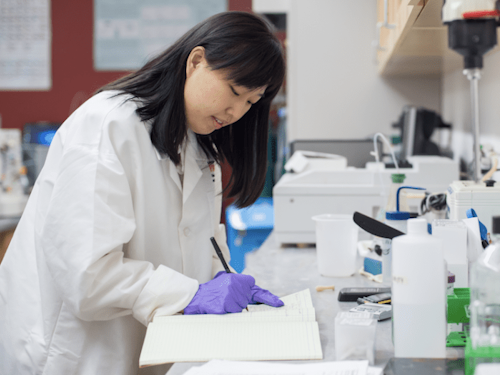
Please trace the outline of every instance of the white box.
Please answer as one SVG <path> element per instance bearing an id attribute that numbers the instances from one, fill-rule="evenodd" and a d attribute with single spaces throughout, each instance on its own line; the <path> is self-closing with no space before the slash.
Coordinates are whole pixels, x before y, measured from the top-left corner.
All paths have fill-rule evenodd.
<path id="1" fill-rule="evenodd" d="M 441 239 L 443 242 L 444 257 L 447 263 L 448 271 L 452 272 L 455 276 L 455 288 L 464 288 L 468 287 L 468 270 L 467 247 L 467 226 L 462 221 L 450 220 L 434 220 L 432 223 L 432 233 L 433 237 Z"/>

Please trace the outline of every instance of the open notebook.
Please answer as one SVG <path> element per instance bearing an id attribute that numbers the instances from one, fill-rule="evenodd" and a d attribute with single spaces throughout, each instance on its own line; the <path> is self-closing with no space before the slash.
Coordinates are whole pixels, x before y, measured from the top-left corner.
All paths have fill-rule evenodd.
<path id="1" fill-rule="evenodd" d="M 157 317 L 149 324 L 139 361 L 141 367 L 172 362 L 197 362 L 215 359 L 238 360 L 292 360 L 323 359 L 318 326 L 315 317 L 315 311 L 312 303 L 310 291 L 307 289 L 281 298 L 285 305 L 278 308 L 262 305 L 249 305 L 246 312 L 221 315 L 180 315 Z"/>

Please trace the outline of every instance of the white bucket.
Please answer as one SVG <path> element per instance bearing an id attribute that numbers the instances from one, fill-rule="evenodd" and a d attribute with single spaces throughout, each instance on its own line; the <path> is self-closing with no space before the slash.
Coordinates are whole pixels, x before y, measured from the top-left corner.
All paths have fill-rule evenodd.
<path id="1" fill-rule="evenodd" d="M 316 224 L 316 245 L 318 269 L 321 275 L 329 277 L 347 277 L 353 275 L 356 270 L 356 257 L 357 251 L 358 229 L 357 225 L 353 221 L 352 215 L 335 214 L 325 214 L 312 217 Z"/>

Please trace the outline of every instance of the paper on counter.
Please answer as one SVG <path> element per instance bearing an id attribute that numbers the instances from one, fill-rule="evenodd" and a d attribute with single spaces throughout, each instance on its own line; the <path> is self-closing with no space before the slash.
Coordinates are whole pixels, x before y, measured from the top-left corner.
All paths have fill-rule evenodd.
<path id="1" fill-rule="evenodd" d="M 157 317 L 149 324 L 139 361 L 141 367 L 163 363 L 208 361 L 212 359 L 219 359 L 239 361 L 286 360 L 317 360 L 323 358 L 318 325 L 315 319 L 315 313 L 309 288 L 302 291 L 282 298 L 285 306 L 276 308 L 265 305 L 248 305 L 248 311 L 240 313 L 217 315 L 212 314 Z"/>
<path id="2" fill-rule="evenodd" d="M 183 375 L 343 375 L 347 374 L 352 375 L 377 375 L 381 372 L 368 372 L 368 361 L 346 361 L 326 362 L 311 364 L 288 364 L 274 363 L 229 361 L 213 360 L 202 366 L 192 368 Z"/>

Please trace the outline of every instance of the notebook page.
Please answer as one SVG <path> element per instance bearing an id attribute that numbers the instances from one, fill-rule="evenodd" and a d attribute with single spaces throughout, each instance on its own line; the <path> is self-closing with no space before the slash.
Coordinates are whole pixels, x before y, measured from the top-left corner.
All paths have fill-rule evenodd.
<path id="1" fill-rule="evenodd" d="M 235 322 L 216 322 L 209 324 L 200 322 L 186 323 L 166 321 L 160 324 L 152 323 L 148 328 L 140 357 L 140 366 L 174 362 L 190 362 L 207 361 L 211 359 L 244 360 L 293 360 L 322 359 L 322 353 L 317 322 L 250 322 L 243 324 Z"/>
<path id="2" fill-rule="evenodd" d="M 279 308 L 280 309 L 292 310 L 293 309 L 314 308 L 312 302 L 311 294 L 309 289 L 305 289 L 305 290 L 280 298 L 284 303 L 285 305 Z M 259 305 L 248 305 L 248 312 L 265 311 L 269 311 L 276 308 L 263 304 Z M 242 312 L 245 313 L 246 309 Z"/>
<path id="3" fill-rule="evenodd" d="M 152 323 L 161 323 L 166 321 L 179 322 L 205 322 L 232 321 L 236 322 L 279 321 L 315 321 L 315 308 L 293 310 L 289 309 L 273 308 L 273 310 L 268 310 L 252 312 L 239 313 L 225 314 L 220 315 L 212 314 L 183 315 L 163 316 L 155 317 Z"/>

